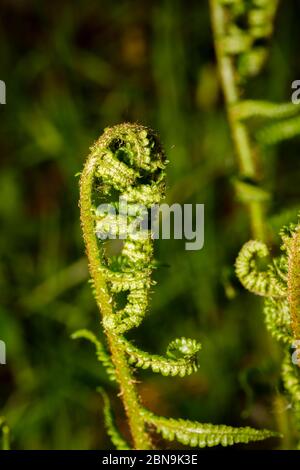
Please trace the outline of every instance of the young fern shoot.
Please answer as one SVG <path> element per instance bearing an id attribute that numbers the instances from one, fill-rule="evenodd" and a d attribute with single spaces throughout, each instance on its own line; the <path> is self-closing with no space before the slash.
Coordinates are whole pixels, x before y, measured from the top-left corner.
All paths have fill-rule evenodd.
<path id="1" fill-rule="evenodd" d="M 253 293 L 264 297 L 264 311 L 266 326 L 276 340 L 281 343 L 285 351 L 285 357 L 282 369 L 282 375 L 283 383 L 292 400 L 294 415 L 297 427 L 300 432 L 300 321 L 300 242 L 300 225 L 291 224 L 280 231 L 282 242 L 282 255 L 269 262 L 266 270 L 259 269 L 258 264 L 259 258 L 269 257 L 269 251 L 266 245 L 259 241 L 251 240 L 244 245 L 239 254 L 236 261 L 236 274 L 245 288 Z"/>
<path id="2" fill-rule="evenodd" d="M 270 431 L 208 424 L 167 418 L 158 416 L 143 407 L 134 378 L 134 368 L 150 369 L 163 375 L 183 377 L 196 371 L 198 366 L 197 356 L 201 346 L 196 340 L 181 338 L 171 341 L 164 356 L 150 354 L 134 346 L 125 336 L 129 330 L 140 325 L 147 311 L 150 290 L 153 283 L 151 276 L 155 264 L 153 258 L 153 235 L 149 227 L 141 227 L 138 231 L 132 228 L 132 215 L 124 214 L 121 206 L 124 201 L 133 208 L 138 209 L 141 205 L 149 211 L 153 205 L 158 203 L 163 199 L 165 192 L 165 169 L 167 162 L 165 155 L 157 137 L 152 130 L 139 125 L 125 123 L 106 129 L 101 137 L 92 147 L 81 177 L 80 198 L 81 220 L 94 293 L 101 315 L 102 324 L 108 343 L 108 352 L 93 333 L 86 330 L 80 330 L 74 334 L 72 338 L 84 338 L 92 342 L 96 348 L 97 357 L 106 369 L 111 380 L 116 381 L 120 388 L 120 396 L 126 412 L 134 448 L 139 449 L 149 449 L 153 447 L 151 436 L 153 430 L 161 434 L 167 440 L 176 440 L 186 445 L 203 447 L 218 445 L 228 445 L 264 439 L 276 435 Z M 129 447 L 116 428 L 107 394 L 101 390 L 104 402 L 105 425 L 114 445 L 121 450 Z M 118 254 L 111 255 L 107 238 L 121 238 Z M 115 215 L 103 210 L 103 203 L 112 204 L 116 210 Z"/>
<path id="3" fill-rule="evenodd" d="M 273 261 L 266 270 L 260 270 L 257 260 L 269 257 L 269 251 L 265 242 L 271 238 L 267 230 L 265 203 L 270 199 L 270 195 L 261 185 L 259 159 L 266 146 L 274 145 L 300 134 L 300 107 L 292 103 L 281 104 L 258 100 L 248 100 L 244 98 L 244 89 L 249 80 L 260 72 L 267 56 L 267 43 L 273 33 L 275 16 L 279 0 L 210 0 L 212 22 L 218 66 L 234 145 L 239 168 L 239 176 L 235 181 L 235 187 L 238 197 L 249 208 L 251 231 L 255 239 L 246 243 L 241 250 L 236 262 L 236 274 L 245 288 L 257 295 L 265 297 L 264 308 L 266 325 L 276 339 L 286 346 L 287 351 L 282 373 L 284 386 L 293 399 L 296 420 L 300 430 L 299 396 L 300 382 L 299 371 L 288 353 L 288 348 L 295 347 L 294 358 L 296 363 L 300 364 L 300 240 L 298 226 L 292 225 L 281 231 L 283 255 Z"/>
<path id="4" fill-rule="evenodd" d="M 291 103 L 278 104 L 266 101 L 245 99 L 245 86 L 250 79 L 259 74 L 266 60 L 268 52 L 267 44 L 273 32 L 275 15 L 280 0 L 210 0 L 211 14 L 218 68 L 225 100 L 230 128 L 239 170 L 239 175 L 235 181 L 235 187 L 238 198 L 245 204 L 249 213 L 252 236 L 258 240 L 266 241 L 269 237 L 265 217 L 265 206 L 271 196 L 262 186 L 262 172 L 260 156 L 265 146 L 272 145 L 300 134 L 300 106 L 296 106 Z M 256 126 L 250 126 L 255 119 Z"/>

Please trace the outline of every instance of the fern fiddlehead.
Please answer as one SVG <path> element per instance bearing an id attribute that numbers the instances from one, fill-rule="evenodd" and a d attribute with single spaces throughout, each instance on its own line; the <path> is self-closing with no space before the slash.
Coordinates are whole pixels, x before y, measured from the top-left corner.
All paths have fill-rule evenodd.
<path id="1" fill-rule="evenodd" d="M 152 445 L 149 428 L 154 428 L 169 440 L 175 439 L 187 445 L 211 446 L 220 444 L 225 445 L 253 440 L 260 440 L 275 435 L 271 432 L 252 430 L 248 428 L 234 428 L 159 417 L 142 407 L 133 378 L 133 368 L 138 367 L 166 375 L 183 377 L 196 371 L 198 366 L 197 356 L 201 346 L 197 341 L 183 337 L 174 340 L 169 344 L 165 357 L 140 350 L 123 335 L 130 329 L 139 325 L 146 314 L 150 289 L 152 285 L 151 274 L 154 266 L 153 255 L 153 234 L 148 226 L 141 226 L 138 231 L 132 225 L 132 214 L 138 213 L 142 205 L 147 215 L 153 205 L 159 203 L 164 196 L 165 188 L 165 167 L 167 162 L 163 151 L 155 134 L 147 128 L 131 124 L 122 124 L 106 130 L 100 138 L 93 146 L 81 176 L 81 190 L 80 203 L 82 227 L 88 256 L 94 294 L 101 314 L 103 327 L 108 340 L 109 353 L 94 334 L 86 330 L 81 330 L 73 334 L 73 338 L 84 338 L 93 343 L 96 349 L 97 358 L 106 369 L 111 380 L 118 381 L 135 449 L 150 449 Z M 104 402 L 105 423 L 112 440 L 117 448 L 124 449 L 128 447 L 116 428 L 107 394 L 101 390 Z M 122 243 L 117 255 L 110 256 L 106 240 L 108 236 L 119 238 Z M 102 204 L 109 202 L 116 210 L 115 214 L 110 212 Z M 125 213 L 122 207 L 124 203 L 129 204 L 132 210 Z M 121 303 L 119 295 L 123 296 Z"/>
<path id="2" fill-rule="evenodd" d="M 163 197 L 164 189 L 164 176 L 165 158 L 157 138 L 150 130 L 138 125 L 124 124 L 106 130 L 102 136 L 91 149 L 91 153 L 81 176 L 81 190 L 80 201 L 82 226 L 96 301 L 101 312 L 103 325 L 108 339 L 112 360 L 121 389 L 122 397 L 134 441 L 135 448 L 147 449 L 152 446 L 140 413 L 140 404 L 120 335 L 134 326 L 138 326 L 146 312 L 150 285 L 151 265 L 153 251 L 150 231 L 142 231 L 141 236 L 128 232 L 124 241 L 121 253 L 118 257 L 108 257 L 105 252 L 104 244 L 101 240 L 102 234 L 111 229 L 111 224 L 104 221 L 103 214 L 96 210 L 104 198 L 118 205 L 121 196 L 127 202 L 140 204 L 149 207 Z M 116 294 L 123 291 L 127 295 L 125 309 L 117 310 Z M 120 229 L 119 223 L 116 231 Z"/>
<path id="3" fill-rule="evenodd" d="M 292 224 L 280 231 L 282 242 L 281 249 L 284 254 L 272 260 L 270 259 L 266 269 L 261 269 L 258 265 L 259 258 L 269 256 L 269 251 L 266 245 L 260 241 L 251 240 L 244 245 L 240 251 L 235 264 L 237 277 L 246 289 L 255 294 L 265 297 L 264 309 L 266 324 L 268 328 L 276 339 L 291 346 L 299 341 L 300 319 L 300 300 L 299 277 L 300 258 L 299 251 L 299 226 Z"/>
<path id="4" fill-rule="evenodd" d="M 299 225 L 291 224 L 280 231 L 282 242 L 282 255 L 270 261 L 266 269 L 262 270 L 257 266 L 257 257 L 269 255 L 269 250 L 262 242 L 251 240 L 244 245 L 239 254 L 236 261 L 236 274 L 245 288 L 251 292 L 265 297 L 264 306 L 264 311 L 266 326 L 276 340 L 282 344 L 286 351 L 282 369 L 282 378 L 286 390 L 290 395 L 292 400 L 297 424 L 300 432 L 300 409 L 299 405 L 300 393 L 300 378 L 299 369 L 292 363 L 294 362 L 300 367 L 300 295 L 299 282 L 300 260 Z M 291 348 L 295 348 L 295 352 L 292 357 L 290 352 Z"/>
<path id="5" fill-rule="evenodd" d="M 123 338 L 124 348 L 129 357 L 129 362 L 137 367 L 144 369 L 151 368 L 154 373 L 160 373 L 165 376 L 178 376 L 183 377 L 197 371 L 198 366 L 197 355 L 198 351 L 201 349 L 201 345 L 194 340 L 182 337 L 174 340 L 168 345 L 166 357 L 150 354 L 140 350 Z"/>
<path id="6" fill-rule="evenodd" d="M 268 266 L 268 269 L 264 271 L 259 269 L 257 266 L 258 259 L 265 258 L 269 255 L 269 251 L 266 245 L 259 241 L 251 240 L 244 245 L 236 262 L 236 271 L 237 275 L 245 287 L 250 291 L 258 295 L 269 297 L 281 297 L 286 295 L 286 288 L 282 278 L 278 276 L 274 265 L 273 267 Z"/>

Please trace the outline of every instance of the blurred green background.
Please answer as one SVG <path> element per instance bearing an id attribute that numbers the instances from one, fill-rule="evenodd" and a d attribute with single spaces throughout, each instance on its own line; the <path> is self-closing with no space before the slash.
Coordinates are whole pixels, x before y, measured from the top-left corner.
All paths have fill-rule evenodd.
<path id="1" fill-rule="evenodd" d="M 260 300 L 245 292 L 235 279 L 233 264 L 241 245 L 250 237 L 248 214 L 236 199 L 231 182 L 237 171 L 216 70 L 207 1 L 109 1 L 45 2 L 30 0 L 2 0 L 0 8 L 0 39 L 1 77 L 7 85 L 7 105 L 0 105 L 1 127 L 0 133 L 1 161 L 0 189 L 1 245 L 0 285 L 0 338 L 7 344 L 7 366 L 0 366 L 0 415 L 5 415 L 12 430 L 12 447 L 16 449 L 105 449 L 111 446 L 103 427 L 102 402 L 96 391 L 97 386 L 111 387 L 89 344 L 70 340 L 71 333 L 78 328 L 89 328 L 101 334 L 97 309 L 90 289 L 79 220 L 77 173 L 81 171 L 90 146 L 107 126 L 126 121 L 142 122 L 158 131 L 170 161 L 168 169 L 168 202 L 205 203 L 205 247 L 199 252 L 185 251 L 183 240 L 157 242 L 157 257 L 164 266 L 155 275 L 158 282 L 151 299 L 151 314 L 139 329 L 130 334 L 144 349 L 161 353 L 172 338 L 183 335 L 194 337 L 203 343 L 200 372 L 185 379 L 163 378 L 147 372 L 139 373 L 139 388 L 145 404 L 156 413 L 208 422 L 282 429 L 286 436 L 280 446 L 290 448 L 292 437 L 288 405 L 280 384 L 280 351 L 264 327 Z M 299 48 L 300 2 L 291 0 L 281 5 L 268 63 L 260 77 L 251 82 L 246 96 L 275 101 L 290 101 L 292 81 L 300 77 Z M 269 215 L 299 203 L 299 140 L 294 140 L 266 153 L 264 164 L 264 186 L 273 192 Z M 119 403 L 112 393 L 120 427 L 126 434 L 126 424 Z M 265 448 L 279 447 L 279 442 L 268 441 L 258 446 Z"/>

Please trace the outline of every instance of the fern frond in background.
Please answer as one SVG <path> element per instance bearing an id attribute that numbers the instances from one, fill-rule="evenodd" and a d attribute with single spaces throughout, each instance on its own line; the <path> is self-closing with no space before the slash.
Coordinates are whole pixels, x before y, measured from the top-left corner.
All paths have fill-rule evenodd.
<path id="1" fill-rule="evenodd" d="M 235 186 L 239 200 L 244 202 L 249 211 L 252 233 L 255 239 L 266 241 L 269 236 L 267 230 L 265 205 L 271 197 L 262 184 L 259 165 L 264 147 L 268 145 L 273 145 L 296 136 L 300 134 L 300 107 L 290 103 L 275 103 L 259 100 L 247 100 L 244 96 L 244 90 L 250 79 L 260 73 L 268 55 L 268 42 L 273 32 L 275 16 L 279 4 L 279 0 L 252 0 L 248 1 L 240 0 L 210 0 L 213 26 L 218 65 L 228 113 L 230 126 L 241 177 L 235 180 Z M 257 121 L 256 126 L 251 125 L 253 120 Z"/>
<path id="2" fill-rule="evenodd" d="M 235 264 L 237 276 L 245 288 L 257 295 L 265 297 L 264 310 L 266 326 L 275 338 L 287 347 L 296 346 L 295 356 L 299 355 L 300 321 L 300 284 L 299 280 L 300 260 L 300 249 L 298 227 L 291 225 L 281 231 L 283 255 L 271 261 L 269 249 L 265 243 L 276 237 L 269 231 L 266 213 L 266 204 L 270 205 L 272 198 L 270 193 L 263 187 L 261 179 L 261 161 L 267 146 L 272 145 L 299 135 L 300 131 L 300 107 L 292 103 L 274 103 L 262 100 L 249 100 L 245 98 L 245 88 L 251 78 L 261 72 L 268 53 L 268 41 L 273 33 L 275 16 L 279 0 L 210 0 L 218 64 L 240 173 L 239 177 L 233 179 L 238 199 L 248 207 L 252 232 L 254 239 L 247 242 L 240 251 Z M 291 379 L 291 369 L 286 365 L 284 369 L 286 388 L 294 390 L 295 376 Z M 289 370 L 289 378 L 285 375 Z"/>
<path id="3" fill-rule="evenodd" d="M 294 415 L 299 431 L 300 427 L 299 401 L 300 397 L 300 321 L 300 295 L 299 282 L 300 262 L 299 225 L 291 224 L 282 229 L 280 233 L 282 241 L 281 249 L 283 253 L 269 262 L 266 269 L 262 270 L 258 265 L 259 258 L 269 255 L 269 250 L 262 242 L 250 241 L 243 246 L 236 260 L 236 273 L 240 281 L 246 289 L 255 294 L 265 296 L 264 311 L 266 326 L 275 339 L 281 343 L 285 351 L 285 357 L 282 369 L 282 378 L 286 391 L 290 394 L 293 404 Z"/>

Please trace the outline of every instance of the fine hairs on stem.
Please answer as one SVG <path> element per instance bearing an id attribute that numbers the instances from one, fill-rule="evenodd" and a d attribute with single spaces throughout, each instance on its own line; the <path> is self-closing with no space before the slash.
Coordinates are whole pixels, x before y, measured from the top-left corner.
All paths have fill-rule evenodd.
<path id="1" fill-rule="evenodd" d="M 153 131 L 140 125 L 125 123 L 106 129 L 98 141 L 93 145 L 81 176 L 80 206 L 82 227 L 88 259 L 94 294 L 101 315 L 101 319 L 108 345 L 108 350 L 92 332 L 85 330 L 75 332 L 72 338 L 84 338 L 90 340 L 96 348 L 97 357 L 106 369 L 110 379 L 118 384 L 132 439 L 132 444 L 135 449 L 153 449 L 151 434 L 154 430 L 167 440 L 176 440 L 185 445 L 204 447 L 219 445 L 223 446 L 265 439 L 277 434 L 267 430 L 256 430 L 249 427 L 238 428 L 222 425 L 204 424 L 181 419 L 175 419 L 158 416 L 145 408 L 139 395 L 134 375 L 135 368 L 149 369 L 163 375 L 183 377 L 196 371 L 198 366 L 198 355 L 201 345 L 195 340 L 182 337 L 171 341 L 164 356 L 154 355 L 139 349 L 126 338 L 126 333 L 133 328 L 139 326 L 144 319 L 147 309 L 150 289 L 153 284 L 151 274 L 155 264 L 153 258 L 153 242 L 150 229 L 142 229 L 138 234 L 128 229 L 118 254 L 111 256 L 106 242 L 99 234 L 119 233 L 131 224 L 124 224 L 124 216 L 119 206 L 120 197 L 133 205 L 142 205 L 149 208 L 163 199 L 165 191 L 165 171 L 167 160 L 157 137 Z M 104 403 L 104 417 L 106 427 L 113 443 L 119 449 L 126 449 L 131 446 L 126 442 L 117 429 L 107 393 L 100 388 Z M 97 210 L 99 203 L 110 202 L 116 209 L 117 215 L 109 215 Z M 123 299 L 123 306 L 120 305 L 120 295 Z"/>
<path id="2" fill-rule="evenodd" d="M 282 241 L 282 255 L 271 260 L 268 247 L 262 242 L 252 239 L 243 246 L 236 260 L 236 274 L 245 288 L 253 293 L 264 297 L 264 313 L 266 326 L 274 338 L 281 344 L 284 351 L 284 359 L 282 367 L 282 379 L 285 389 L 288 393 L 292 402 L 292 412 L 299 441 L 300 439 L 300 361 L 300 285 L 299 279 L 300 265 L 300 249 L 299 224 L 291 224 L 282 229 L 280 233 Z M 269 263 L 265 271 L 258 267 L 258 263 L 261 258 L 269 259 Z"/>

